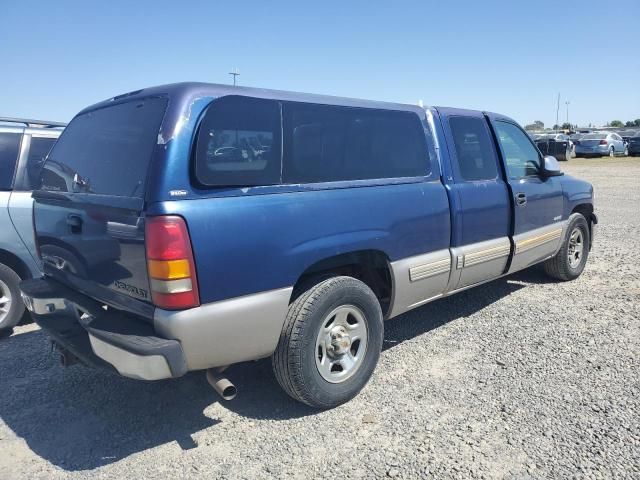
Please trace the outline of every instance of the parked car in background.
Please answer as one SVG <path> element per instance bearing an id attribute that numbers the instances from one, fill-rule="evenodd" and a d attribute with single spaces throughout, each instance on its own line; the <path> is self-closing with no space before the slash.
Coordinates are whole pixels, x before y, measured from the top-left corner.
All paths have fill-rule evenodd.
<path id="1" fill-rule="evenodd" d="M 540 150 L 544 155 L 551 155 L 562 161 L 567 161 L 571 158 L 572 146 L 568 135 L 561 133 L 544 133 L 542 134 L 534 134 L 533 137 L 534 141 Z"/>
<path id="2" fill-rule="evenodd" d="M 0 232 L 0 334 L 6 336 L 21 319 L 25 310 L 24 305 L 20 297 L 18 285 L 21 280 L 39 276 L 40 272 L 34 241 L 31 190 L 37 187 L 45 157 L 61 133 L 65 123 L 7 118 L 0 118 L 0 223 L 1 227 Z"/>
<path id="3" fill-rule="evenodd" d="M 575 158 L 575 152 L 576 142 L 580 140 L 585 134 L 586 133 L 581 133 L 577 132 L 572 134 L 568 137 L 571 143 L 571 156 Z"/>
<path id="4" fill-rule="evenodd" d="M 629 137 L 627 146 L 628 150 L 628 154 L 633 156 L 640 155 L 640 131 L 638 131 L 634 133 L 636 134 Z"/>
<path id="5" fill-rule="evenodd" d="M 192 370 L 206 370 L 209 382 L 225 399 L 233 398 L 236 388 L 221 373 L 228 365 L 270 356 L 277 381 L 290 396 L 316 408 L 329 408 L 350 400 L 366 385 L 378 361 L 383 343 L 383 321 L 440 298 L 542 262 L 551 278 L 567 281 L 577 278 L 586 266 L 596 221 L 591 184 L 563 174 L 555 158 L 543 156 L 516 121 L 497 113 L 397 104 L 222 85 L 186 83 L 149 88 L 116 97 L 83 110 L 71 122 L 45 161 L 43 175 L 53 163 L 56 171 L 74 172 L 71 190 L 43 181 L 41 190 L 33 193 L 36 242 L 70 250 L 85 268 L 72 271 L 44 262 L 44 277 L 21 282 L 22 295 L 34 319 L 55 341 L 64 359 L 77 360 L 136 379 L 155 380 L 179 377 Z M 111 252 L 94 262 L 96 247 Z"/>
<path id="6" fill-rule="evenodd" d="M 624 141 L 617 133 L 611 132 L 592 132 L 584 135 L 581 139 L 576 142 L 575 151 L 576 157 L 603 156 L 607 155 L 611 157 L 618 155 L 623 155 L 627 154 L 627 149 Z"/>
<path id="7" fill-rule="evenodd" d="M 636 137 L 640 135 L 640 130 L 624 130 L 626 131 L 621 131 L 617 132 L 623 140 L 624 141 L 626 145 L 628 145 L 630 140 L 632 137 Z"/>

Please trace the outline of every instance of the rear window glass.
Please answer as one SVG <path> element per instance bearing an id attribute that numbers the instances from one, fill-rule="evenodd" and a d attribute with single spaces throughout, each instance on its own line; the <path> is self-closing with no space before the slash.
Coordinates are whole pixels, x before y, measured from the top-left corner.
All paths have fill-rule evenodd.
<path id="1" fill-rule="evenodd" d="M 148 168 L 167 103 L 166 98 L 152 98 L 144 100 L 132 101 L 88 112 L 78 116 L 68 125 L 49 155 L 41 173 L 40 188 L 46 190 L 82 193 L 90 193 L 131 197 L 142 197 Z"/>
<path id="2" fill-rule="evenodd" d="M 281 175 L 280 104 L 276 101 L 244 97 L 228 96 L 216 100 L 209 106 L 200 126 L 197 141 L 195 170 L 197 180 L 204 185 L 215 186 L 247 186 L 279 184 Z"/>
<path id="3" fill-rule="evenodd" d="M 0 133 L 0 190 L 4 190 L 11 189 L 13 181 L 16 163 L 20 148 L 21 134 L 17 133 Z"/>
<path id="4" fill-rule="evenodd" d="M 583 136 L 582 139 L 605 139 L 607 135 L 605 134 L 587 134 Z"/>

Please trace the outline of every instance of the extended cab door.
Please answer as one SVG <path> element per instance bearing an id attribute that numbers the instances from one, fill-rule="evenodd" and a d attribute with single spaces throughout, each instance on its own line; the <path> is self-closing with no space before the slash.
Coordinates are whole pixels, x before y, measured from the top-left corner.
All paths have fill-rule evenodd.
<path id="1" fill-rule="evenodd" d="M 560 245 L 565 224 L 563 217 L 563 194 L 561 184 L 557 177 L 544 177 L 541 173 L 541 154 L 521 127 L 511 120 L 494 114 L 488 114 L 497 140 L 509 187 L 513 211 L 513 239 L 515 248 L 509 271 L 516 271 L 554 255 Z"/>
<path id="2" fill-rule="evenodd" d="M 451 171 L 442 176 L 450 198 L 452 225 L 451 246 L 453 261 L 453 269 L 448 288 L 451 291 L 495 278 L 505 273 L 511 249 L 510 235 L 511 219 L 510 194 L 501 169 L 496 149 L 487 120 L 481 112 L 444 108 L 438 108 L 449 155 Z"/>

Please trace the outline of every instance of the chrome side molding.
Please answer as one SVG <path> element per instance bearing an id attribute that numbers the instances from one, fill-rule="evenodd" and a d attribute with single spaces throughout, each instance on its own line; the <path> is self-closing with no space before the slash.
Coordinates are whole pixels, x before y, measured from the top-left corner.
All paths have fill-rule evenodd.
<path id="1" fill-rule="evenodd" d="M 526 238 L 516 242 L 516 249 L 515 251 L 516 255 L 545 244 L 552 241 L 560 239 L 562 235 L 563 228 L 559 227 L 548 232 L 528 238 Z"/>
<path id="2" fill-rule="evenodd" d="M 486 262 L 503 257 L 508 256 L 512 247 L 507 237 L 506 239 L 502 239 L 502 244 L 494 247 L 485 248 L 468 253 L 463 255 L 463 267 L 468 267 Z"/>
<path id="3" fill-rule="evenodd" d="M 448 255 L 447 258 L 445 258 L 409 268 L 409 273 L 410 281 L 413 282 L 427 278 L 447 272 L 449 272 L 451 265 L 451 261 Z"/>

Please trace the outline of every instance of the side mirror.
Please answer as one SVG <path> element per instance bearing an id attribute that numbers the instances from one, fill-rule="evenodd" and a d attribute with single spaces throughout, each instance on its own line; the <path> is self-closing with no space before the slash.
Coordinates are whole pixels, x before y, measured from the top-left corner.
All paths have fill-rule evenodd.
<path id="1" fill-rule="evenodd" d="M 551 156 L 545 156 L 542 160 L 542 175 L 546 177 L 559 176 L 564 175 L 564 172 L 561 171 L 560 166 L 558 161 L 555 157 Z"/>

